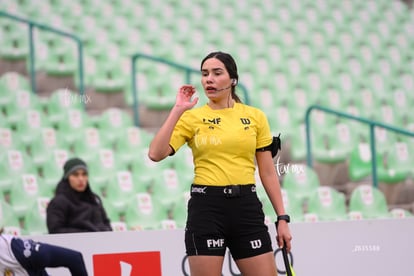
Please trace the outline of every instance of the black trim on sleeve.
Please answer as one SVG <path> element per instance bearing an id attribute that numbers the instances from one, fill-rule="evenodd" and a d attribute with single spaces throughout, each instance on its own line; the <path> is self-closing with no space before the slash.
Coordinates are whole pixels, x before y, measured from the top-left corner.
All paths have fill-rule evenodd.
<path id="1" fill-rule="evenodd" d="M 175 155 L 176 152 L 174 148 L 170 145 L 169 145 L 172 150 L 171 154 L 168 156 L 172 156 Z"/>

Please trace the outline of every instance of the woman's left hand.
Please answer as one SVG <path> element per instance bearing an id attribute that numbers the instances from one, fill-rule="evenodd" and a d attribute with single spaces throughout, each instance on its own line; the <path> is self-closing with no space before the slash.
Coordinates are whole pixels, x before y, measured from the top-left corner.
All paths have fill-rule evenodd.
<path id="1" fill-rule="evenodd" d="M 276 237 L 279 248 L 286 247 L 287 251 L 290 252 L 291 248 L 291 242 L 292 238 L 287 222 L 283 220 L 281 220 L 278 222 L 278 226 L 276 230 L 277 232 L 277 237 Z"/>

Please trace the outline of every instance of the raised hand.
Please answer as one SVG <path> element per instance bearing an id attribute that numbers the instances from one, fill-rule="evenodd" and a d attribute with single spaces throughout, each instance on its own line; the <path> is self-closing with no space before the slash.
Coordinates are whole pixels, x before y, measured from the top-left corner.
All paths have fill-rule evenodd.
<path id="1" fill-rule="evenodd" d="M 187 110 L 193 108 L 197 103 L 199 98 L 197 97 L 192 98 L 192 97 L 196 91 L 195 87 L 191 85 L 182 85 L 177 93 L 175 107 L 177 108 L 181 108 L 185 110 Z"/>

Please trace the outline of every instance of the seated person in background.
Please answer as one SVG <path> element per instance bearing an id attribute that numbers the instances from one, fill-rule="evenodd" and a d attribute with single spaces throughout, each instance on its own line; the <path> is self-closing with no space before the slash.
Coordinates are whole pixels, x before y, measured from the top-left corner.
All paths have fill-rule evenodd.
<path id="1" fill-rule="evenodd" d="M 64 267 L 68 268 L 72 275 L 81 276 L 88 276 L 82 254 L 78 251 L 45 243 L 37 242 L 30 239 L 24 239 L 14 236 L 3 234 L 3 228 L 0 228 L 0 275 L 11 276 L 17 275 L 42 276 L 46 276 L 48 275 L 45 268 L 60 267 Z"/>
<path id="2" fill-rule="evenodd" d="M 54 196 L 51 200 L 47 208 L 47 225 L 49 233 L 63 233 L 86 232 L 112 231 L 109 218 L 108 218 L 101 201 L 100 197 L 91 190 L 88 180 L 88 171 L 87 164 L 82 160 L 78 158 L 73 158 L 66 161 L 64 165 L 64 173 L 62 178 L 58 184 Z"/>

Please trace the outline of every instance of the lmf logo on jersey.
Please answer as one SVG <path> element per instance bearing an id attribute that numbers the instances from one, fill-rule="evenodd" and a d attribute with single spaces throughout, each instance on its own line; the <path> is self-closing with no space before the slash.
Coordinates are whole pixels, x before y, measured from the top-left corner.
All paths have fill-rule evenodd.
<path id="1" fill-rule="evenodd" d="M 143 276 L 141 275 L 162 276 L 161 267 L 160 252 L 155 251 L 153 252 L 136 252 L 126 253 L 104 254 L 97 254 L 93 255 L 93 262 L 94 276 L 106 276 L 110 275 L 129 276 Z"/>
<path id="2" fill-rule="evenodd" d="M 261 240 L 259 239 L 251 241 L 250 241 L 252 249 L 257 249 L 261 248 L 262 244 Z"/>
<path id="3" fill-rule="evenodd" d="M 220 124 L 221 120 L 221 119 L 219 116 L 218 118 L 208 119 L 203 118 L 203 123 L 209 123 L 217 125 Z"/>

